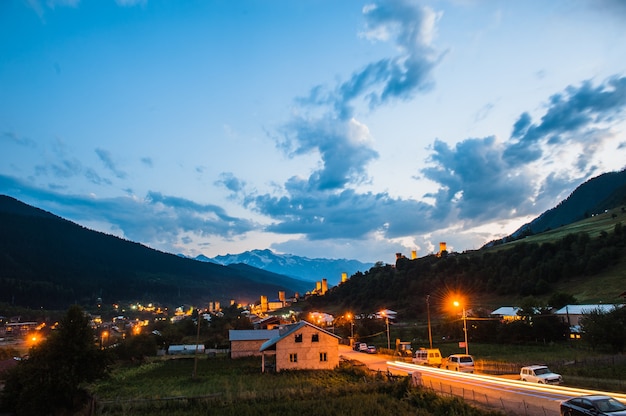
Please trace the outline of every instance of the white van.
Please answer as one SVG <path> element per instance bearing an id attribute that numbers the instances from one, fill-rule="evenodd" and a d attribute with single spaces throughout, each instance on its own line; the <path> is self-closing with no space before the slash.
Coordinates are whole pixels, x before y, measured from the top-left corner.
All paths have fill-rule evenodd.
<path id="1" fill-rule="evenodd" d="M 439 349 L 429 349 L 421 348 L 416 351 L 412 360 L 414 364 L 425 365 L 431 366 L 440 367 L 442 362 L 442 357 Z"/>

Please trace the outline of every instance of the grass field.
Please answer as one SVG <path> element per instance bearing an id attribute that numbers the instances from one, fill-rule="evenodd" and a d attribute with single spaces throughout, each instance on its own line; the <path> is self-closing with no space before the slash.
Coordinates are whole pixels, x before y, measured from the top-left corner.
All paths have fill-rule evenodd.
<path id="1" fill-rule="evenodd" d="M 391 380 L 380 374 L 372 374 L 360 367 L 345 365 L 334 371 L 295 371 L 276 374 L 260 374 L 260 359 L 204 358 L 200 360 L 196 379 L 192 379 L 193 359 L 159 360 L 138 366 L 116 369 L 109 379 L 90 386 L 90 390 L 95 398 L 95 414 L 100 415 L 208 415 L 303 415 L 328 415 L 391 416 L 412 415 L 425 416 L 434 415 L 495 416 L 501 414 L 473 408 L 458 399 L 441 398 L 430 392 L 410 386 L 407 379 Z"/>

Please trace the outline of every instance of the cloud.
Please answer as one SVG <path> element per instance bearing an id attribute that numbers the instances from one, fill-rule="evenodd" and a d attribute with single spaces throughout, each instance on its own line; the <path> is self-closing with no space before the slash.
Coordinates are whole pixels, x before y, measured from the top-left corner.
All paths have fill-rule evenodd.
<path id="1" fill-rule="evenodd" d="M 425 203 L 413 200 L 395 200 L 385 193 L 367 193 L 361 194 L 349 189 L 332 195 L 308 192 L 308 183 L 293 178 L 289 185 L 290 195 L 282 197 L 278 196 L 262 195 L 254 198 L 254 208 L 259 212 L 276 220 L 273 224 L 267 227 L 266 231 L 284 234 L 305 234 L 310 240 L 318 240 L 340 238 L 353 239 L 366 237 L 372 233 L 380 233 L 389 238 L 425 231 L 431 227 L 430 216 L 432 207 Z"/>
<path id="2" fill-rule="evenodd" d="M 229 172 L 224 172 L 220 174 L 220 178 L 216 181 L 215 180 L 215 185 L 222 186 L 234 193 L 238 193 L 243 190 L 245 186 L 245 182 L 235 177 L 233 173 Z"/>
<path id="3" fill-rule="evenodd" d="M 364 8 L 366 28 L 362 36 L 375 41 L 383 40 L 391 42 L 396 55 L 373 62 L 354 72 L 347 81 L 338 83 L 334 89 L 329 90 L 319 85 L 312 88 L 308 96 L 296 99 L 299 106 L 297 114 L 283 127 L 278 145 L 291 157 L 318 151 L 321 159 L 321 166 L 312 172 L 308 180 L 308 191 L 337 191 L 349 185 L 362 183 L 368 180 L 366 172 L 367 165 L 379 155 L 372 147 L 369 129 L 354 116 L 355 104 L 366 103 L 373 109 L 394 99 L 407 100 L 420 90 L 426 90 L 432 85 L 431 72 L 442 57 L 431 46 L 435 31 L 435 24 L 438 16 L 431 10 L 407 1 L 396 1 L 370 5 Z"/>
<path id="4" fill-rule="evenodd" d="M 116 4 L 123 7 L 131 7 L 139 5 L 144 6 L 147 4 L 147 0 L 115 0 Z"/>
<path id="5" fill-rule="evenodd" d="M 319 152 L 323 166 L 311 174 L 308 183 L 309 190 L 327 190 L 340 189 L 350 183 L 359 183 L 366 180 L 366 166 L 373 159 L 378 158 L 378 153 L 370 147 L 369 129 L 355 120 L 342 121 L 331 117 L 326 117 L 319 119 L 307 119 L 302 117 L 292 119 L 289 124 L 284 127 L 284 139 L 280 146 L 293 156 L 314 152 Z"/>
<path id="6" fill-rule="evenodd" d="M 363 166 L 376 155 L 358 141 L 340 140 L 347 136 L 339 127 L 346 127 L 333 118 L 317 123 L 294 118 L 292 130 L 300 135 L 291 142 L 295 154 L 318 150 L 325 165 L 308 178 L 292 177 L 285 185 L 282 195 L 248 195 L 247 206 L 275 220 L 266 230 L 274 233 L 300 235 L 311 241 L 338 239 L 372 239 L 376 236 L 392 239 L 430 233 L 456 225 L 455 233 L 491 222 L 495 219 L 512 219 L 532 215 L 548 208 L 571 192 L 574 186 L 589 176 L 595 168 L 590 162 L 605 142 L 612 137 L 609 126 L 620 121 L 626 101 L 626 83 L 624 78 L 613 77 L 597 87 L 586 81 L 578 87 L 570 86 L 549 98 L 539 123 L 534 123 L 529 113 L 522 113 L 512 127 L 510 139 L 502 141 L 493 136 L 465 139 L 452 146 L 439 139 L 434 141 L 421 174 L 438 185 L 437 191 L 424 196 L 434 198 L 434 204 L 391 197 L 386 193 L 359 193 L 348 187 L 356 177 L 366 178 L 367 172 Z M 577 157 L 570 160 L 564 159 L 547 174 L 536 164 L 556 153 L 576 146 L 582 149 Z M 341 168 L 331 164 L 334 159 Z"/>
<path id="7" fill-rule="evenodd" d="M 555 146 L 563 146 L 569 143 L 576 143 L 583 146 L 586 158 L 581 158 L 581 168 L 585 167 L 589 156 L 595 153 L 598 143 L 607 138 L 606 131 L 606 126 L 618 122 L 623 114 L 626 103 L 626 77 L 613 77 L 595 88 L 589 80 L 582 83 L 579 87 L 569 86 L 562 92 L 550 97 L 545 114 L 541 118 L 539 123 L 533 124 L 529 113 L 522 114 L 514 126 L 511 141 L 504 153 L 503 157 L 512 168 L 539 160 L 546 152 L 547 148 Z"/>
<path id="8" fill-rule="evenodd" d="M 21 136 L 14 132 L 4 131 L 0 136 L 2 138 L 18 145 L 33 148 L 37 145 L 35 141 L 27 137 Z"/>
<path id="9" fill-rule="evenodd" d="M 152 168 L 153 166 L 153 162 L 152 158 L 148 157 L 142 157 L 141 160 L 142 164 L 143 164 L 148 167 Z"/>
<path id="10" fill-rule="evenodd" d="M 119 230 L 121 235 L 133 241 L 147 242 L 153 246 L 165 246 L 169 249 L 175 246 L 183 233 L 202 237 L 215 236 L 230 238 L 242 235 L 260 227 L 252 221 L 227 215 L 224 209 L 218 206 L 209 204 L 199 204 L 183 198 L 169 196 L 156 192 L 149 192 L 144 199 L 133 197 L 101 198 L 64 194 L 35 187 L 26 182 L 4 175 L 0 175 L 0 193 L 11 195 L 25 202 L 36 201 L 38 207 L 53 212 L 57 215 L 78 222 L 95 222 L 101 224 L 114 224 L 113 230 Z"/>
<path id="11" fill-rule="evenodd" d="M 114 161 L 112 156 L 109 151 L 99 148 L 95 150 L 95 151 L 98 156 L 103 163 L 105 167 L 111 171 L 116 177 L 120 179 L 124 179 L 127 177 L 127 173 L 119 169 Z"/>
<path id="12" fill-rule="evenodd" d="M 596 88 L 588 80 L 579 87 L 568 86 L 563 92 L 551 96 L 540 122 L 535 124 L 528 113 L 522 113 L 514 124 L 509 142 L 500 143 L 493 136 L 480 139 L 470 138 L 457 143 L 453 148 L 441 140 L 435 140 L 428 161 L 431 165 L 421 170 L 425 177 L 439 184 L 438 192 L 428 196 L 435 198 L 436 212 L 443 218 L 451 215 L 478 225 L 493 218 L 509 218 L 532 213 L 555 202 L 555 198 L 562 197 L 563 190 L 570 190 L 573 185 L 593 173 L 596 167 L 590 164 L 605 141 L 615 138 L 609 128 L 612 124 L 620 122 L 626 103 L 626 78 L 612 77 Z M 578 156 L 572 159 L 571 166 L 566 158 L 558 159 L 559 163 L 547 177 L 539 169 L 535 169 L 535 163 L 576 148 L 580 148 Z"/>

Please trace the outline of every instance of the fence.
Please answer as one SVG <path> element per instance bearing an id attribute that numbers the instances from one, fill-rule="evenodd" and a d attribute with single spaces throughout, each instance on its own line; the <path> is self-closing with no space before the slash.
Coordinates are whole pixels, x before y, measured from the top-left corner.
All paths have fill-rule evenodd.
<path id="1" fill-rule="evenodd" d="M 412 383 L 427 388 L 438 394 L 453 397 L 457 397 L 476 406 L 493 410 L 499 410 L 508 416 L 560 416 L 558 407 L 552 408 L 548 408 L 542 405 L 530 402 L 524 399 L 518 400 L 507 400 L 500 396 L 497 391 L 489 391 L 489 394 L 482 391 L 478 392 L 470 388 L 463 388 L 442 382 L 433 383 L 431 379 L 426 383 L 422 382 L 421 375 L 417 372 L 412 374 Z"/>

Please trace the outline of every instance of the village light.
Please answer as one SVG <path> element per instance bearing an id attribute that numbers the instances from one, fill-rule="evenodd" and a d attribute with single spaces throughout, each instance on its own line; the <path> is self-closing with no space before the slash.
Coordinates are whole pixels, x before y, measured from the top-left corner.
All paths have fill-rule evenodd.
<path id="1" fill-rule="evenodd" d="M 465 351 L 468 356 L 469 354 L 468 342 L 467 327 L 467 317 L 466 312 L 465 305 L 460 305 L 462 304 L 458 301 L 453 301 L 453 305 L 458 308 L 458 307 L 462 306 L 462 311 L 463 327 L 464 335 L 465 343 L 464 341 L 465 347 Z"/>

